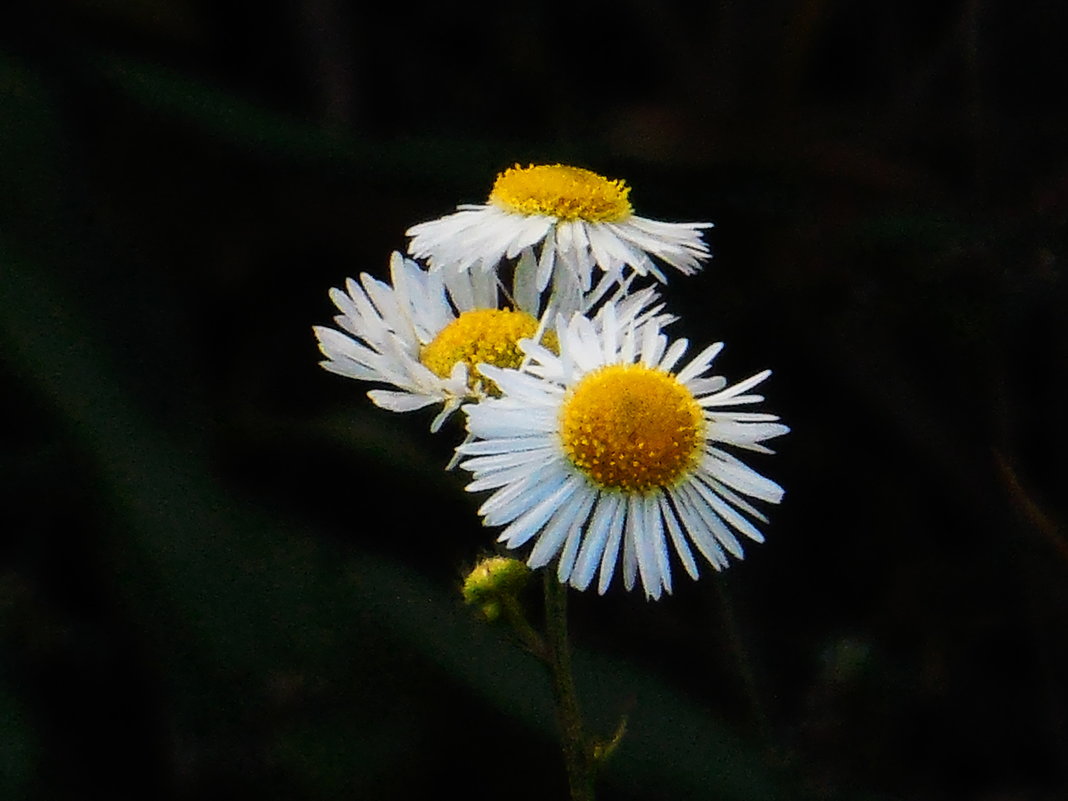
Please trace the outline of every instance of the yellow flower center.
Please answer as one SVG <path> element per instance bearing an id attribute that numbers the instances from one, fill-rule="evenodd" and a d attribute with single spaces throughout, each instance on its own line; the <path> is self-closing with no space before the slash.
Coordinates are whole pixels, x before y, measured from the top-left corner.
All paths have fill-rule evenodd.
<path id="1" fill-rule="evenodd" d="M 504 368 L 519 368 L 525 356 L 517 344 L 520 339 L 533 337 L 537 333 L 538 321 L 526 312 L 508 309 L 477 309 L 464 312 L 439 332 L 435 338 L 421 349 L 420 362 L 439 377 L 445 378 L 450 375 L 454 366 L 461 361 L 467 364 L 469 386 L 473 391 L 480 382 L 484 389 L 494 395 L 501 394 L 495 384 L 482 376 L 477 370 L 478 363 L 485 363 Z M 541 343 L 555 352 L 557 347 L 555 334 L 548 331 L 543 334 Z"/>
<path id="2" fill-rule="evenodd" d="M 565 220 L 580 219 L 591 222 L 617 222 L 625 219 L 633 212 L 628 197 L 630 189 L 623 180 L 611 180 L 586 169 L 557 164 L 532 166 L 521 168 L 517 165 L 498 175 L 489 198 L 490 202 L 508 211 L 526 215 L 546 215 Z"/>
<path id="3" fill-rule="evenodd" d="M 608 365 L 585 376 L 566 398 L 561 411 L 561 436 L 565 452 L 574 465 L 600 487 L 632 493 L 643 493 L 658 487 L 670 487 L 685 477 L 696 465 L 702 449 L 705 428 L 703 412 L 691 393 L 670 374 L 643 365 Z"/>

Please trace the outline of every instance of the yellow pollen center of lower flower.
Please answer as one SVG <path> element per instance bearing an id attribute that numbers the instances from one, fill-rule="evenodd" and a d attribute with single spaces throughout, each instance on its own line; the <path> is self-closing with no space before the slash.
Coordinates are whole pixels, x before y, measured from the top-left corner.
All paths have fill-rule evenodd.
<path id="1" fill-rule="evenodd" d="M 421 349 L 420 362 L 439 377 L 448 378 L 457 362 L 467 363 L 469 387 L 473 390 L 480 382 L 487 393 L 500 395 L 496 385 L 481 375 L 476 368 L 478 364 L 485 363 L 504 368 L 519 368 L 525 356 L 517 344 L 520 339 L 533 338 L 537 331 L 538 321 L 526 312 L 508 309 L 477 309 L 464 312 L 439 332 L 435 338 Z M 545 331 L 541 343 L 555 352 L 557 348 L 555 335 Z"/>
<path id="2" fill-rule="evenodd" d="M 566 456 L 599 487 L 637 493 L 643 493 L 658 487 L 670 487 L 686 476 L 696 465 L 702 449 L 705 428 L 703 412 L 689 390 L 668 373 L 638 365 L 609 365 L 589 374 L 579 381 L 564 401 L 561 412 L 561 437 Z"/>
<path id="3" fill-rule="evenodd" d="M 632 208 L 628 198 L 630 189 L 623 180 L 611 180 L 586 169 L 557 164 L 530 166 L 522 169 L 517 165 L 498 175 L 489 198 L 490 202 L 508 211 L 526 215 L 546 215 L 565 220 L 579 219 L 591 222 L 618 222 L 630 216 Z"/>

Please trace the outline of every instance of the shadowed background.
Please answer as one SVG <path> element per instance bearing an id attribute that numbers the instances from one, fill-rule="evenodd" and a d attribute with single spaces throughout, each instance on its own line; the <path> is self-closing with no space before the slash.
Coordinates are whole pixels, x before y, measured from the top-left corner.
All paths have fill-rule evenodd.
<path id="1" fill-rule="evenodd" d="M 442 471 L 461 430 L 426 433 L 433 412 L 399 416 L 372 407 L 362 385 L 321 371 L 311 327 L 333 317 L 327 290 L 364 270 L 382 278 L 407 226 L 484 199 L 497 172 L 515 163 L 565 161 L 628 180 L 637 213 L 663 220 L 710 220 L 713 259 L 697 278 L 673 277 L 664 294 L 693 346 L 725 340 L 718 370 L 735 381 L 770 366 L 766 405 L 793 427 L 774 455 L 750 460 L 787 489 L 762 545 L 750 545 L 744 562 L 693 583 L 679 569 L 674 596 L 653 604 L 615 588 L 605 597 L 571 594 L 580 690 L 592 725 L 607 733 L 627 713 L 631 728 L 601 781 L 603 799 L 954 799 L 1044 801 L 1068 794 L 1068 562 L 1064 415 L 1068 358 L 1064 256 L 1068 195 L 1066 6 L 1002 2 L 860 2 L 491 4 L 365 5 L 345 0 L 295 0 L 253 8 L 231 1 L 42 3 L 0 12 L 0 371 L 4 395 L 0 590 L 0 798 L 403 799 L 459 791 L 467 798 L 564 798 L 566 784 L 541 667 L 459 604 L 461 574 L 493 545 L 459 474 Z"/>

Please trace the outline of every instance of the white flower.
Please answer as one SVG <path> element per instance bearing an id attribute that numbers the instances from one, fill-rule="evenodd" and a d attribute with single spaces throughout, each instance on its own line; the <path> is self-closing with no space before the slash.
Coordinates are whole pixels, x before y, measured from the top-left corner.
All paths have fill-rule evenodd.
<path id="1" fill-rule="evenodd" d="M 622 180 L 611 180 L 585 169 L 557 164 L 510 168 L 498 176 L 486 205 L 461 205 L 455 213 L 408 229 L 410 254 L 425 259 L 432 270 L 492 272 L 502 260 L 518 259 L 516 281 L 533 285 L 540 294 L 550 286 L 555 311 L 568 314 L 581 309 L 574 298 L 594 288 L 593 267 L 603 270 L 603 281 L 620 282 L 626 271 L 667 281 L 654 259 L 660 260 L 684 274 L 693 274 L 711 254 L 700 233 L 712 223 L 667 223 L 634 215 L 628 196 L 630 189 Z"/>
<path id="2" fill-rule="evenodd" d="M 607 591 L 621 555 L 624 585 L 630 590 L 639 575 L 647 598 L 657 598 L 672 587 L 671 549 L 691 577 L 697 579 L 698 569 L 691 545 L 717 570 L 728 565 L 727 553 L 743 558 L 738 535 L 760 542 L 764 538 L 751 520 L 768 521 L 750 501 L 779 503 L 784 490 L 726 451 L 726 447 L 771 453 L 760 443 L 789 431 L 774 415 L 733 410 L 764 399 L 747 392 L 771 374 L 767 370 L 732 386 L 707 372 L 722 343 L 711 345 L 675 372 L 688 344 L 684 339 L 669 344 L 658 319 L 624 326 L 613 325 L 614 305 L 605 305 L 600 327 L 579 314 L 557 324 L 559 355 L 529 341 L 522 344 L 532 360 L 526 373 L 484 365 L 479 369 L 500 388 L 502 395 L 466 409 L 471 440 L 460 446 L 461 466 L 474 475 L 468 491 L 494 490 L 479 510 L 487 526 L 505 526 L 498 539 L 513 550 L 533 541 L 527 564 L 536 569 L 556 559 L 558 580 L 583 591 L 599 573 L 598 593 Z"/>
<path id="3" fill-rule="evenodd" d="M 443 408 L 431 423 L 431 431 L 438 431 L 446 419 L 465 402 L 477 401 L 497 388 L 473 368 L 483 362 L 505 367 L 520 367 L 525 357 L 518 345 L 520 339 L 532 337 L 555 348 L 555 334 L 542 332 L 537 294 L 514 287 L 514 298 L 505 299 L 496 274 L 432 272 L 395 252 L 391 259 L 391 285 L 363 273 L 357 281 L 348 278 L 345 290 L 333 288 L 329 295 L 341 313 L 333 319 L 341 330 L 320 326 L 312 327 L 325 359 L 320 363 L 324 368 L 341 375 L 392 387 L 368 391 L 369 398 L 378 406 L 396 412 L 411 411 L 440 403 Z M 623 310 L 616 319 L 631 322 L 657 317 L 662 323 L 675 318 L 659 314 L 662 307 L 653 290 L 644 290 L 623 298 L 624 286 L 613 297 Z"/>

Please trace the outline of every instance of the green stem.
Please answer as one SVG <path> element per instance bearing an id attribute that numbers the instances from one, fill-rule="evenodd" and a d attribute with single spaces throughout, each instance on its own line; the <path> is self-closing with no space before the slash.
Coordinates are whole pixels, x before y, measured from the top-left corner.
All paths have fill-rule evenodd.
<path id="1" fill-rule="evenodd" d="M 593 751 L 586 739 L 573 678 L 566 620 L 567 586 L 558 582 L 554 570 L 544 570 L 545 608 L 548 664 L 552 677 L 557 719 L 560 730 L 572 801 L 594 801 L 594 766 Z"/>
<path id="2" fill-rule="evenodd" d="M 532 653 L 544 662 L 549 665 L 549 658 L 545 641 L 529 622 L 515 595 L 506 595 L 500 599 L 503 616 L 510 626 L 521 643 Z"/>

